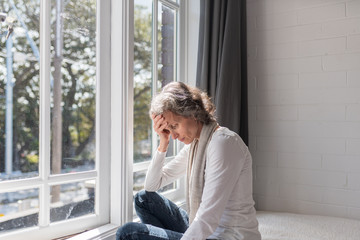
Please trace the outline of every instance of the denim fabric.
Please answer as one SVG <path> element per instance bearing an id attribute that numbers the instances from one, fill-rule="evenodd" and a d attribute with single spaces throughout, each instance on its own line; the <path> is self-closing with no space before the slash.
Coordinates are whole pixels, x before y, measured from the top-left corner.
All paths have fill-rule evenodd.
<path id="1" fill-rule="evenodd" d="M 116 236 L 116 240 L 121 240 L 125 239 L 132 240 L 142 240 L 163 239 L 176 240 L 181 239 L 183 234 L 189 226 L 188 217 L 186 211 L 180 208 L 174 203 L 155 192 L 148 192 L 143 190 L 136 194 L 135 199 L 134 198 L 136 212 L 142 223 L 128 223 L 118 229 Z"/>

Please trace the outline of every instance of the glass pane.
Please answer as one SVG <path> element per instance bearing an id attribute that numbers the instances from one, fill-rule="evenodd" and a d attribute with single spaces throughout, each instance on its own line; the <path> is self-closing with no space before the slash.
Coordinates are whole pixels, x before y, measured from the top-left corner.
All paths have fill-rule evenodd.
<path id="1" fill-rule="evenodd" d="M 38 189 L 32 189 L 28 190 L 24 190 L 13 192 L 0 193 L 0 233 L 11 230 L 15 230 L 34 226 L 38 225 L 39 199 L 39 194 Z"/>
<path id="2" fill-rule="evenodd" d="M 158 13 L 158 54 L 158 87 L 161 88 L 167 84 L 171 82 L 176 80 L 176 12 L 159 2 Z"/>
<path id="3" fill-rule="evenodd" d="M 173 140 L 170 136 L 170 141 L 168 147 L 166 155 L 166 157 L 171 157 L 175 155 L 177 154 L 175 154 L 176 150 L 176 145 L 177 141 Z M 157 146 L 158 146 L 160 142 L 160 138 L 158 135 L 157 137 Z"/>
<path id="4" fill-rule="evenodd" d="M 152 129 L 152 122 L 148 115 L 150 102 L 154 91 L 160 91 L 162 87 L 168 83 L 176 80 L 176 16 L 175 11 L 163 5 L 157 1 L 145 0 L 135 0 L 134 15 L 134 163 L 138 163 L 151 160 L 152 156 L 152 144 L 158 145 L 159 137 L 157 136 L 157 141 L 153 142 L 152 134 L 155 134 Z M 134 184 L 133 189 L 135 193 L 143 188 L 146 174 L 146 171 L 134 172 Z M 158 45 L 155 47 L 152 41 L 153 27 L 153 20 L 157 21 L 158 27 L 156 31 Z M 176 152 L 175 141 L 171 140 L 168 148 L 167 157 L 173 156 Z M 153 4 L 158 4 L 158 16 L 153 16 Z M 157 89 L 152 89 L 154 79 L 151 77 L 156 74 L 158 79 L 155 85 Z M 176 184 L 171 184 L 163 189 L 167 190 L 175 188 Z M 153 54 L 154 46 L 158 56 L 155 63 Z M 154 63 L 158 72 L 153 73 Z"/>
<path id="5" fill-rule="evenodd" d="M 146 175 L 147 170 L 143 170 L 145 171 L 134 172 L 133 175 L 133 193 L 134 195 L 139 191 L 143 189 L 144 189 L 144 183 Z M 169 190 L 174 189 L 177 187 L 177 181 L 174 182 L 169 184 L 163 187 L 156 192 L 160 192 L 158 193 L 164 192 Z"/>
<path id="6" fill-rule="evenodd" d="M 89 180 L 87 181 L 57 185 L 51 187 L 51 197 L 50 220 L 51 222 L 55 222 L 78 217 L 85 215 L 94 213 L 95 189 L 95 180 Z"/>
<path id="7" fill-rule="evenodd" d="M 51 38 L 52 46 L 51 50 L 52 58 L 52 80 L 51 84 L 52 88 L 51 111 L 51 173 L 55 174 L 71 172 L 79 172 L 94 169 L 95 163 L 95 114 L 96 82 L 96 0 L 52 0 Z"/>
<path id="8" fill-rule="evenodd" d="M 139 191 L 143 189 L 144 189 L 144 183 L 147 171 L 145 170 L 146 171 L 134 172 L 133 175 L 133 191 L 134 195 Z"/>
<path id="9" fill-rule="evenodd" d="M 148 115 L 149 109 L 149 103 L 151 102 L 152 90 L 152 0 L 135 0 L 134 5 L 134 148 L 134 163 L 135 163 L 151 160 L 152 142 L 152 122 Z"/>
<path id="10" fill-rule="evenodd" d="M 8 13 L 6 21 L 0 24 L 0 135 L 0 180 L 33 177 L 38 175 L 39 145 L 39 33 L 39 21 L 40 1 L 17 0 L 19 1 L 0 1 L 0 11 Z"/>
<path id="11" fill-rule="evenodd" d="M 176 12 L 159 2 L 158 13 L 158 71 L 158 91 L 167 84 L 171 82 L 176 81 Z M 174 142 L 171 138 L 167 153 L 167 157 L 173 156 L 175 153 Z"/>
<path id="12" fill-rule="evenodd" d="M 165 192 L 169 190 L 176 189 L 177 187 L 177 181 L 175 181 L 165 186 L 158 190 L 158 192 L 161 192 L 159 193 Z"/>

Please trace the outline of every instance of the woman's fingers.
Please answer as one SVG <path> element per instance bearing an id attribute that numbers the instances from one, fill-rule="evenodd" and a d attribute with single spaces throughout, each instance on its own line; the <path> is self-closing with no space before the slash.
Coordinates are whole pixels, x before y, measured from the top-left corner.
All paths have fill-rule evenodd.
<path id="1" fill-rule="evenodd" d="M 153 120 L 154 120 L 154 129 L 157 130 L 158 130 L 158 129 L 161 125 L 162 124 L 162 120 L 160 115 L 156 116 Z"/>
<path id="2" fill-rule="evenodd" d="M 160 131 L 158 132 L 163 132 L 163 131 L 167 126 L 167 122 L 163 121 L 159 126 L 158 130 Z"/>
<path id="3" fill-rule="evenodd" d="M 158 134 L 160 138 L 159 149 L 161 149 L 162 152 L 166 151 L 167 147 L 169 143 L 170 135 L 170 131 L 167 129 L 166 128 L 168 123 L 162 115 L 156 115 L 158 116 L 152 115 L 153 123 L 154 123 L 153 125 L 154 131 Z"/>
<path id="4" fill-rule="evenodd" d="M 153 118 L 154 122 L 154 123 L 153 127 L 155 131 L 159 134 L 163 132 L 163 130 L 167 127 L 167 123 L 164 117 L 160 115 L 157 116 Z"/>

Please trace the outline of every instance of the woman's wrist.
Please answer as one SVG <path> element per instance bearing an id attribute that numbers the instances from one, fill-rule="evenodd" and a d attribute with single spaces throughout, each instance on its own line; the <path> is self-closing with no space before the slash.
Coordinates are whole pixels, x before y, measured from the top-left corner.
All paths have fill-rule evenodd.
<path id="1" fill-rule="evenodd" d="M 158 147 L 158 151 L 161 152 L 166 152 L 169 144 L 169 141 L 166 141 L 165 143 L 162 141 L 160 141 L 160 143 Z"/>
<path id="2" fill-rule="evenodd" d="M 160 152 L 167 152 L 167 147 L 165 148 L 159 146 L 157 150 Z"/>

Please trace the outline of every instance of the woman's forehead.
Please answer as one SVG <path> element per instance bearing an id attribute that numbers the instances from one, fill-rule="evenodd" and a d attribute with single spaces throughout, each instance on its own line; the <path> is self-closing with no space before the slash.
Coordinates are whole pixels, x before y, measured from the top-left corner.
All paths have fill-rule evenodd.
<path id="1" fill-rule="evenodd" d="M 166 120 L 169 124 L 177 123 L 181 121 L 183 118 L 182 116 L 175 114 L 169 111 L 165 112 L 164 111 L 163 115 Z"/>

